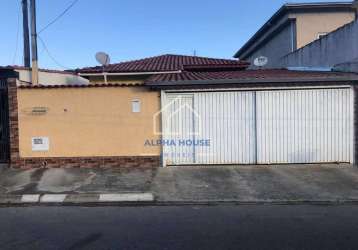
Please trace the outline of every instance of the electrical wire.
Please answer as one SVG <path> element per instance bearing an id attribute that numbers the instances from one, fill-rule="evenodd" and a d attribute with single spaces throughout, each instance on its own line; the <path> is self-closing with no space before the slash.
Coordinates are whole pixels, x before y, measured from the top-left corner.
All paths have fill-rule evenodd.
<path id="1" fill-rule="evenodd" d="M 65 66 L 57 61 L 54 56 L 53 57 L 49 50 L 44 40 L 38 35 L 38 39 L 41 43 L 43 47 L 44 51 L 46 51 L 47 54 L 52 61 L 58 66 L 64 69 L 65 69 L 69 70 L 70 68 Z"/>
<path id="2" fill-rule="evenodd" d="M 55 23 L 67 13 L 79 0 L 76 0 L 72 1 L 66 9 L 55 18 L 43 28 L 38 32 L 38 34 L 42 33 L 44 31 L 49 28 L 49 27 Z"/>

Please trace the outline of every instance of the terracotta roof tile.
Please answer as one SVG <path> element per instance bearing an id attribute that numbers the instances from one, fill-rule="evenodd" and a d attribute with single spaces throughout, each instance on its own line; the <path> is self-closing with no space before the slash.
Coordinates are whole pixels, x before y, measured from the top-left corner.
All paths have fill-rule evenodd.
<path id="1" fill-rule="evenodd" d="M 251 80 L 263 80 L 265 79 L 270 80 L 281 79 L 281 80 L 294 78 L 301 79 L 307 78 L 319 79 L 324 78 L 326 79 L 331 78 L 348 77 L 357 78 L 358 74 L 350 73 L 336 72 L 332 72 L 302 71 L 298 71 L 283 69 L 268 69 L 264 70 L 252 70 L 230 71 L 202 72 L 192 72 L 184 71 L 180 73 L 176 73 L 155 75 L 151 76 L 146 82 L 147 85 L 154 85 L 158 83 L 165 82 L 169 84 L 180 84 L 180 81 L 190 81 L 221 80 Z"/>
<path id="2" fill-rule="evenodd" d="M 211 58 L 194 56 L 174 55 L 168 54 L 164 55 L 137 60 L 108 65 L 103 68 L 102 66 L 82 68 L 75 70 L 80 73 L 97 73 L 105 71 L 106 72 L 116 73 L 125 72 L 152 72 L 173 71 L 177 71 L 185 69 L 186 65 L 189 68 L 195 69 L 195 66 L 203 68 L 211 66 L 212 68 L 233 67 L 244 69 L 248 66 L 248 63 L 236 60 Z"/>

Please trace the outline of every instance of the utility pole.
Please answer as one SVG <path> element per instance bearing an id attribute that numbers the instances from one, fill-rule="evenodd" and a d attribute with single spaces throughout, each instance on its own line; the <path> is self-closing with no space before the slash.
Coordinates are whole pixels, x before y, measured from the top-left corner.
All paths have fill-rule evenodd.
<path id="1" fill-rule="evenodd" d="M 28 14 L 28 4 L 27 0 L 22 0 L 22 4 L 23 22 L 23 41 L 24 59 L 24 66 L 28 68 L 30 67 L 30 48 L 29 33 Z"/>
<path id="2" fill-rule="evenodd" d="M 32 83 L 33 85 L 37 85 L 38 83 L 38 63 L 37 44 L 37 40 L 36 21 L 36 0 L 30 0 L 31 18 L 31 38 L 32 58 Z"/>
<path id="3" fill-rule="evenodd" d="M 358 20 L 358 0 L 354 0 L 353 3 L 353 7 L 355 10 L 355 20 Z"/>

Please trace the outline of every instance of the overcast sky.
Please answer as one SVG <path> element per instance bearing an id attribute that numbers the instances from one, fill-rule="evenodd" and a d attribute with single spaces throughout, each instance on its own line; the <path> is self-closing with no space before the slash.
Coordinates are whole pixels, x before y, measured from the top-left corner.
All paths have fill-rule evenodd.
<path id="1" fill-rule="evenodd" d="M 200 56 L 231 58 L 234 54 L 280 6 L 287 1 L 281 0 L 142 0 L 79 0 L 76 4 L 59 20 L 40 34 L 48 49 L 48 53 L 39 40 L 39 63 L 41 68 L 50 68 L 61 69 L 97 65 L 94 56 L 97 51 L 103 51 L 110 54 L 112 63 L 169 53 L 192 55 L 194 50 Z M 0 51 L 0 65 L 22 65 L 22 21 L 20 0 L 1 0 L 0 28 L 1 32 Z M 37 0 L 37 21 L 38 31 L 43 28 L 71 4 L 72 0 Z M 305 2 L 318 2 L 305 0 Z"/>

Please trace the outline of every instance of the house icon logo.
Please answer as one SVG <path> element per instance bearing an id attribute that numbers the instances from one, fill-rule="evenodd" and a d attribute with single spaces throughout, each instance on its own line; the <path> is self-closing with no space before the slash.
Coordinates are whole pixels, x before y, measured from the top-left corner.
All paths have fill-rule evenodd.
<path id="1" fill-rule="evenodd" d="M 188 137 L 199 136 L 201 135 L 202 127 L 202 120 L 200 115 L 193 107 L 193 96 L 189 95 L 185 95 L 173 96 L 168 95 L 165 99 L 164 106 L 158 112 L 153 115 L 153 129 L 154 135 L 158 135 L 168 137 L 184 138 Z"/>

